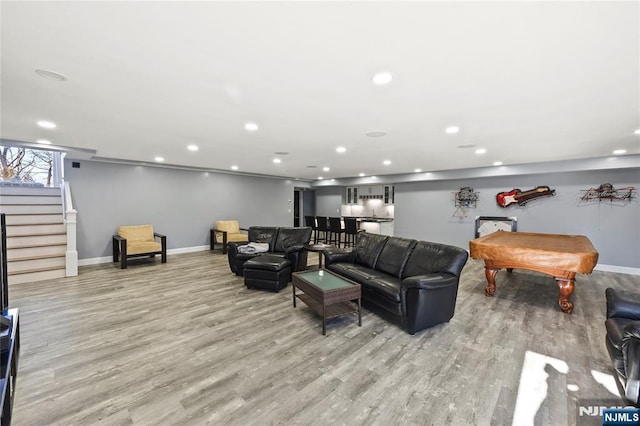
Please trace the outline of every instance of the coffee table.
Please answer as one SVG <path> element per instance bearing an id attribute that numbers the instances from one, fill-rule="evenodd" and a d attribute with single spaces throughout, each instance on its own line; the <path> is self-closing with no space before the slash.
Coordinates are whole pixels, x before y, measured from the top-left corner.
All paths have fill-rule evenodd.
<path id="1" fill-rule="evenodd" d="M 358 325 L 362 326 L 361 311 L 361 285 L 328 271 L 322 269 L 299 272 L 292 273 L 293 307 L 296 308 L 296 298 L 300 299 L 315 312 L 322 316 L 322 334 L 326 336 L 326 320 L 329 319 L 354 313 L 358 313 Z M 296 289 L 300 289 L 301 293 L 296 293 Z"/>

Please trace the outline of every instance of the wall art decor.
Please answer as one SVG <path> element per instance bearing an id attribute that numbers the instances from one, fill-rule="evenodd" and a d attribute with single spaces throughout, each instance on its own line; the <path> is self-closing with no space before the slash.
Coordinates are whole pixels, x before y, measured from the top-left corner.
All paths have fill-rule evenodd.
<path id="1" fill-rule="evenodd" d="M 533 189 L 525 191 L 516 188 L 508 192 L 501 192 L 496 195 L 496 199 L 498 206 L 505 208 L 513 204 L 517 204 L 521 206 L 525 205 L 530 201 L 537 198 L 555 195 L 555 190 L 550 188 L 549 186 L 539 186 Z"/>
<path id="2" fill-rule="evenodd" d="M 455 217 L 467 217 L 467 210 L 470 208 L 476 208 L 477 202 L 479 198 L 479 193 L 474 191 L 474 189 L 470 187 L 463 187 L 458 191 L 453 193 L 454 206 L 457 207 L 452 216 Z"/>
<path id="3" fill-rule="evenodd" d="M 599 203 L 603 201 L 622 204 L 630 203 L 633 198 L 637 196 L 637 192 L 635 187 L 630 187 L 616 188 L 610 183 L 605 183 L 596 188 L 590 188 L 587 190 L 581 190 L 582 193 L 580 197 L 581 202 L 589 203 L 594 202 Z"/>

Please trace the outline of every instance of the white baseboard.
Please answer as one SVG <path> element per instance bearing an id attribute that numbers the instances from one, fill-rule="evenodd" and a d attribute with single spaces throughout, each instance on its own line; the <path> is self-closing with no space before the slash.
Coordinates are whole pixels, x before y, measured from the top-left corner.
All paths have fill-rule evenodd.
<path id="1" fill-rule="evenodd" d="M 167 251 L 167 256 L 177 254 L 181 254 L 202 251 L 209 250 L 211 246 L 207 245 L 202 246 L 184 247 L 185 248 L 169 249 Z M 81 259 L 78 262 L 78 266 L 86 266 L 113 262 L 113 256 L 107 256 L 105 257 L 97 257 L 93 258 Z"/>
<path id="2" fill-rule="evenodd" d="M 598 264 L 595 268 L 595 270 L 607 272 L 612 272 L 633 275 L 640 275 L 640 268 L 626 267 L 621 266 L 609 265 Z"/>

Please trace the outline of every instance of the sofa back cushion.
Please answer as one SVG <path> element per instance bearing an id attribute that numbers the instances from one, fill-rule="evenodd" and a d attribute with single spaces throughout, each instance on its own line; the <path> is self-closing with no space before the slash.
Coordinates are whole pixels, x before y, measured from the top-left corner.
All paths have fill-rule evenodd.
<path id="1" fill-rule="evenodd" d="M 458 247 L 442 244 L 422 241 L 418 241 L 409 257 L 401 276 L 403 279 L 407 277 L 435 273 L 444 272 L 452 274 L 459 277 L 462 269 L 467 261 L 468 255 L 467 251 Z"/>
<path id="2" fill-rule="evenodd" d="M 356 255 L 355 259 L 355 263 L 365 266 L 369 268 L 374 268 L 377 260 L 385 244 L 389 238 L 388 236 L 363 232 L 358 237 L 358 241 L 355 248 Z"/>
<path id="3" fill-rule="evenodd" d="M 152 225 L 139 225 L 135 226 L 120 226 L 118 230 L 118 235 L 123 238 L 124 238 L 129 242 L 155 242 L 153 229 Z"/>
<path id="4" fill-rule="evenodd" d="M 286 252 L 289 247 L 296 245 L 301 245 L 308 244 L 311 238 L 312 231 L 312 227 L 281 227 L 278 232 L 273 251 L 278 252 Z"/>
<path id="5" fill-rule="evenodd" d="M 250 242 L 265 243 L 269 243 L 270 250 L 274 250 L 273 249 L 278 232 L 279 227 L 277 227 L 251 226 L 248 231 L 248 239 Z"/>
<path id="6" fill-rule="evenodd" d="M 375 265 L 375 269 L 386 273 L 398 278 L 400 278 L 400 274 L 417 242 L 416 240 L 394 237 L 390 237 L 387 241 L 382 250 Z"/>

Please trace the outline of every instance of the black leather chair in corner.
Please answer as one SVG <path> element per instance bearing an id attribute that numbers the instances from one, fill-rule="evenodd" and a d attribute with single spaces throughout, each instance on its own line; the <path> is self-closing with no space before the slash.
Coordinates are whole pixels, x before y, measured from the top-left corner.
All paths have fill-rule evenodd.
<path id="1" fill-rule="evenodd" d="M 611 288 L 607 288 L 605 292 L 607 307 L 605 326 L 606 330 L 606 347 L 613 362 L 617 377 L 624 392 L 624 396 L 632 405 L 640 406 L 640 294 Z"/>

